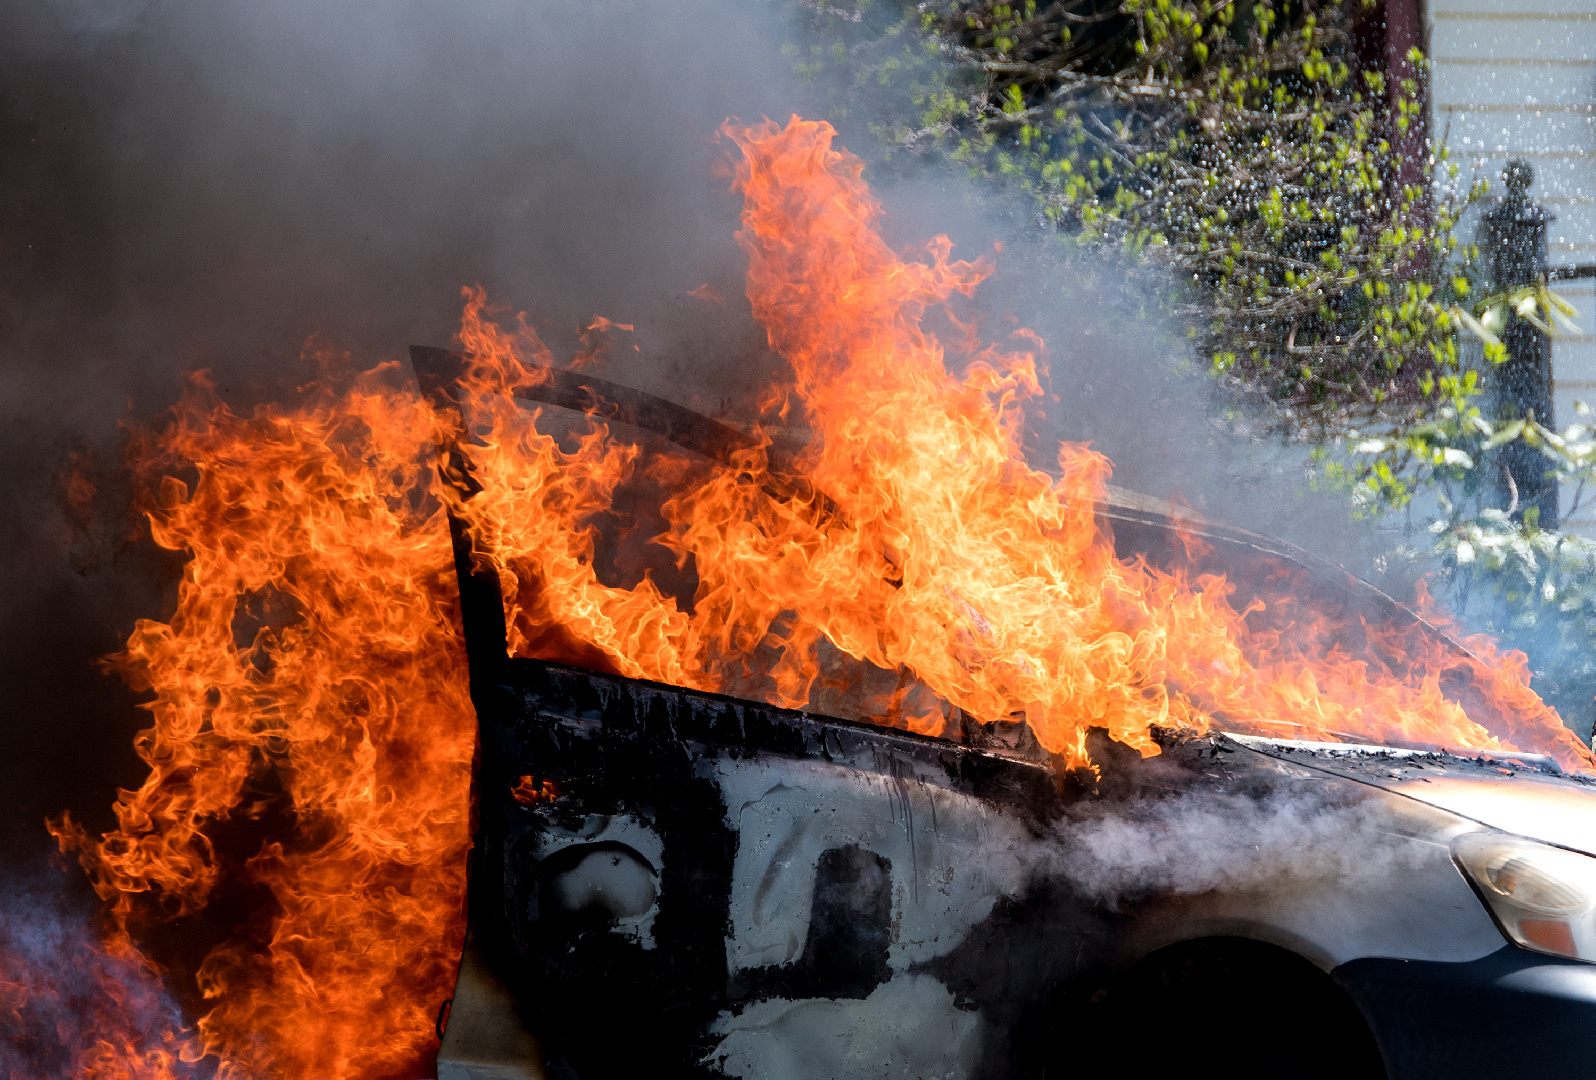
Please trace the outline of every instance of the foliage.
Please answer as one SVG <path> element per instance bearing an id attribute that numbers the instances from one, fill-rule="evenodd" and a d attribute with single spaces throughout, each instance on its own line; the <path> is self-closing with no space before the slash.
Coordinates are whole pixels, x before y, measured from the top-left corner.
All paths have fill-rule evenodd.
<path id="1" fill-rule="evenodd" d="M 1388 453 L 1344 455 L 1331 480 L 1369 487 L 1381 505 L 1403 505 L 1422 478 L 1414 474 L 1450 463 L 1420 457 L 1423 440 L 1405 436 L 1445 407 L 1463 410 L 1481 391 L 1479 375 L 1460 362 L 1457 328 L 1483 329 L 1468 309 L 1472 253 L 1453 236 L 1458 214 L 1484 191 L 1432 192 L 1416 81 L 1388 87 L 1383 72 L 1361 67 L 1354 37 L 1373 0 L 1261 0 L 1251 5 L 1203 0 L 1062 0 L 1049 4 L 943 0 L 908 9 L 900 22 L 852 20 L 837 8 L 816 8 L 834 39 L 800 68 L 811 77 L 843 65 L 861 89 L 899 84 L 902 107 L 875 126 L 896 147 L 945 155 L 977 175 L 1003 179 L 1032 193 L 1042 214 L 1073 244 L 1164 266 L 1171 289 L 1166 300 L 1216 377 L 1260 410 L 1277 431 L 1339 451 L 1345 437 L 1385 436 Z"/>
<path id="2" fill-rule="evenodd" d="M 1375 514 L 1405 504 L 1415 488 L 1440 486 L 1443 515 L 1454 519 L 1458 507 L 1479 498 L 1488 488 L 1481 478 L 1494 474 L 1493 451 L 1516 440 L 1550 453 L 1561 477 L 1567 478 L 1568 461 L 1562 447 L 1585 444 L 1585 425 L 1561 437 L 1530 419 L 1516 418 L 1495 427 L 1481 415 L 1479 372 L 1490 364 L 1462 362 L 1464 393 L 1440 403 L 1428 420 L 1418 416 L 1405 426 L 1386 423 L 1370 431 L 1348 428 L 1329 444 L 1316 447 L 1312 455 L 1318 466 L 1312 478 L 1323 478 L 1332 488 L 1350 490 L 1356 514 Z M 1481 360 L 1505 360 L 1505 349 L 1499 336 L 1511 320 L 1520 319 L 1551 335 L 1576 328 L 1570 317 L 1577 314 L 1567 301 L 1541 284 L 1484 296 L 1473 305 L 1480 313 L 1478 319 L 1460 304 L 1449 313 L 1453 321 L 1469 329 L 1483 346 Z M 1337 461 L 1332 448 L 1344 451 Z"/>

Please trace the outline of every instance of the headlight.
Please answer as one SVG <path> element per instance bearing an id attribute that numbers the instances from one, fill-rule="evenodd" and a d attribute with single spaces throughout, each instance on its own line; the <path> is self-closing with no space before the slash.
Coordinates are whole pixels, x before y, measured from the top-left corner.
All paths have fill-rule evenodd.
<path id="1" fill-rule="evenodd" d="M 1461 835 L 1453 842 L 1453 855 L 1509 939 L 1524 949 L 1596 963 L 1596 858 L 1520 838 L 1492 832 L 1478 832 Z"/>

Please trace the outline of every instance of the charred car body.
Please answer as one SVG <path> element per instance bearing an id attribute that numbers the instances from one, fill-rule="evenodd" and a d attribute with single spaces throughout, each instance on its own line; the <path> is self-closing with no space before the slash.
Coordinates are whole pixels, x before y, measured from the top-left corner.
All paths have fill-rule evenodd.
<path id="1" fill-rule="evenodd" d="M 1317 743 L 1240 734 L 1170 735 L 1153 759 L 1094 738 L 1097 776 L 1064 772 L 1023 723 L 962 723 L 944 739 L 509 656 L 497 583 L 474 570 L 469 535 L 456 524 L 456 560 L 481 745 L 477 773 L 479 820 L 466 948 L 439 1055 L 439 1080 L 549 1076 L 1046 1077 L 1099 1068 L 1152 1076 L 1215 1053 L 1229 1075 L 1371 1077 L 1564 1076 L 1596 1054 L 1596 858 L 1596 790 L 1537 755 L 1464 756 L 1420 748 Z M 1259 561 L 1311 568 L 1340 601 L 1388 618 L 1416 618 L 1374 590 L 1284 544 L 1189 517 L 1175 524 L 1166 506 L 1125 494 L 1097 508 L 1121 552 L 1156 557 L 1199 539 L 1231 567 Z M 539 388 L 538 397 L 653 430 L 710 457 L 738 435 L 680 408 L 588 377 Z M 422 388 L 442 405 L 452 403 L 461 358 L 438 350 L 412 350 Z"/>

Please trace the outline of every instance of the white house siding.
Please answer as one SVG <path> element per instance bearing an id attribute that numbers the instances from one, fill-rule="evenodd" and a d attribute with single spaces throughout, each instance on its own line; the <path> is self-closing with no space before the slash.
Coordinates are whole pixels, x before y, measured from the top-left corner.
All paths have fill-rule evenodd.
<path id="1" fill-rule="evenodd" d="M 1446 141 L 1465 178 L 1472 174 L 1490 178 L 1495 193 L 1501 193 L 1501 169 L 1508 159 L 1521 156 L 1533 165 L 1537 177 L 1530 194 L 1558 217 L 1549 228 L 1549 255 L 1553 265 L 1596 263 L 1596 0 L 1430 0 L 1428 23 L 1433 64 L 1430 97 L 1433 133 Z M 1563 281 L 1554 287 L 1580 309 L 1580 331 L 1553 344 L 1556 419 L 1561 426 L 1572 422 L 1574 401 L 1596 402 L 1596 280 Z M 1596 498 L 1589 492 L 1567 526 L 1596 537 Z M 1566 513 L 1574 493 L 1565 490 L 1561 499 Z"/>

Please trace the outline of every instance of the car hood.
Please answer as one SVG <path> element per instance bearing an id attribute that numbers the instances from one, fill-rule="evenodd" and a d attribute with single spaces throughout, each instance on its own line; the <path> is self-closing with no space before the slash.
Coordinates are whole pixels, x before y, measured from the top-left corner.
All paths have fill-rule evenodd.
<path id="1" fill-rule="evenodd" d="M 1487 826 L 1596 856 L 1596 782 L 1562 775 L 1530 755 L 1496 755 L 1467 758 L 1456 753 L 1358 745 L 1288 741 L 1227 733 L 1224 738 L 1279 760 L 1371 785 L 1416 800 Z"/>

